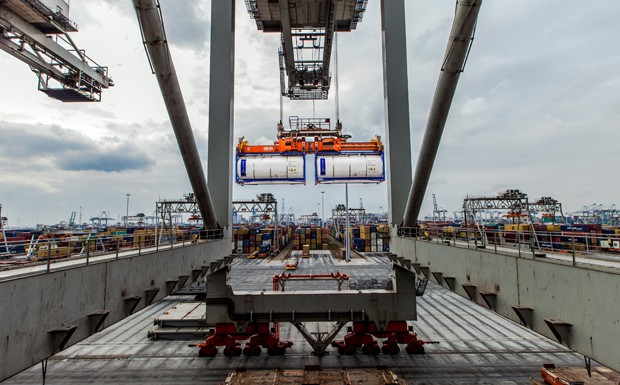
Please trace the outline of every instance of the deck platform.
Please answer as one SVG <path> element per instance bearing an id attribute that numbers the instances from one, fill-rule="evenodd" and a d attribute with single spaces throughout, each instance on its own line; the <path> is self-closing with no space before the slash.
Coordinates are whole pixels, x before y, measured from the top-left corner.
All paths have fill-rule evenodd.
<path id="1" fill-rule="evenodd" d="M 340 356 L 335 348 L 329 348 L 327 356 L 319 357 L 311 355 L 311 349 L 294 327 L 282 323 L 280 331 L 281 338 L 295 343 L 284 357 L 268 356 L 265 352 L 259 357 L 225 357 L 222 353 L 212 358 L 199 358 L 196 348 L 188 347 L 188 343 L 204 341 L 202 336 L 177 340 L 147 338 L 155 319 L 169 312 L 174 305 L 178 314 L 198 307 L 186 297 L 169 297 L 61 352 L 49 359 L 46 384 L 177 384 L 220 384 L 237 368 L 273 370 L 300 369 L 315 367 L 326 369 L 388 367 L 409 384 L 528 384 L 531 377 L 539 379 L 541 366 L 549 362 L 559 366 L 583 367 L 583 357 L 544 337 L 439 286 L 430 283 L 423 297 L 418 297 L 418 320 L 410 323 L 421 338 L 441 342 L 435 345 L 427 345 L 425 355 L 411 355 L 405 354 L 368 356 L 361 354 L 350 356 Z M 281 262 L 240 259 L 234 261 L 231 279 L 233 289 L 244 290 L 251 286 L 258 290 L 271 286 L 271 274 L 283 271 Z M 348 264 L 335 261 L 330 265 L 327 258 L 304 259 L 300 268 L 317 269 L 322 264 L 349 274 L 369 275 L 388 270 L 387 265 L 380 256 L 369 256 L 367 260 Z M 5 385 L 42 383 L 41 365 L 37 365 L 3 382 Z M 327 331 L 330 325 L 323 323 L 308 323 L 307 329 L 320 332 Z"/>

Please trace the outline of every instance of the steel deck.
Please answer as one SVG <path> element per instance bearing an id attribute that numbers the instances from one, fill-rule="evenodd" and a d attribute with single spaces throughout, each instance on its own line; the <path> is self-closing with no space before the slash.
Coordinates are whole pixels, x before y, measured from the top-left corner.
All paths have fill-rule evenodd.
<path id="1" fill-rule="evenodd" d="M 366 356 L 362 354 L 341 357 L 333 347 L 329 349 L 330 354 L 322 358 L 310 355 L 311 350 L 296 329 L 285 324 L 281 325 L 281 337 L 295 343 L 284 357 L 274 357 L 263 354 L 258 357 L 226 357 L 221 354 L 212 358 L 199 358 L 196 348 L 188 347 L 188 340 L 153 340 L 146 337 L 153 324 L 153 320 L 187 298 L 171 297 L 149 307 L 50 358 L 46 384 L 178 384 L 217 384 L 223 381 L 230 372 L 238 368 L 255 369 L 301 369 L 310 365 L 318 365 L 322 368 L 373 368 L 379 366 L 389 367 L 410 384 L 528 384 L 530 377 L 538 378 L 543 363 L 553 363 L 559 366 L 583 366 L 583 357 L 565 347 L 545 338 L 443 288 L 430 283 L 424 296 L 418 298 L 419 320 L 411 323 L 421 338 L 441 342 L 436 345 L 426 345 L 427 355 Z M 282 271 L 281 262 L 239 259 L 234 262 L 231 280 L 233 288 L 252 286 L 257 290 L 271 287 L 272 273 Z M 370 256 L 367 261 L 360 261 L 347 267 L 346 263 L 334 263 L 340 271 L 351 274 L 357 269 L 361 275 L 387 272 L 387 264 L 376 256 Z M 3 384 L 38 384 L 42 382 L 41 366 L 37 365 L 7 380 Z M 329 265 L 323 257 L 303 259 L 309 269 L 316 269 L 322 264 Z M 326 332 L 329 325 L 324 323 L 309 323 L 307 329 Z M 257 285 L 260 276 L 265 283 Z"/>

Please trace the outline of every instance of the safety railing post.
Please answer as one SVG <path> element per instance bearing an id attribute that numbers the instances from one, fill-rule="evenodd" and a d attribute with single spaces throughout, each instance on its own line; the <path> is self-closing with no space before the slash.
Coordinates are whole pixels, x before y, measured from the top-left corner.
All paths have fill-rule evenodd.
<path id="1" fill-rule="evenodd" d="M 469 228 L 466 228 L 466 231 L 467 245 L 468 250 L 470 247 L 470 241 Z"/>
<path id="2" fill-rule="evenodd" d="M 120 243 L 120 239 L 117 239 L 116 252 L 116 258 L 118 261 L 119 257 L 119 253 Z"/>
<path id="3" fill-rule="evenodd" d="M 87 267 L 89 265 L 90 253 L 90 246 L 91 242 L 90 239 L 87 243 L 88 250 L 87 253 L 86 263 Z"/>
<path id="4" fill-rule="evenodd" d="M 46 269 L 49 274 L 50 270 L 51 266 L 50 267 L 51 261 L 51 240 L 49 243 L 48 241 L 47 259 L 47 267 Z"/>
<path id="5" fill-rule="evenodd" d="M 142 243 L 140 239 L 138 239 L 138 254 L 140 257 L 141 253 L 141 243 Z"/>
<path id="6" fill-rule="evenodd" d="M 575 245 L 575 241 L 574 237 L 571 237 L 572 251 L 572 265 L 575 266 L 576 264 L 576 260 Z"/>
<path id="7" fill-rule="evenodd" d="M 517 240 L 518 252 L 518 256 L 521 257 L 521 234 L 518 229 L 517 232 Z"/>
<path id="8" fill-rule="evenodd" d="M 497 230 L 496 232 L 495 230 L 494 237 L 494 250 L 497 255 L 497 248 L 498 236 L 499 230 Z"/>

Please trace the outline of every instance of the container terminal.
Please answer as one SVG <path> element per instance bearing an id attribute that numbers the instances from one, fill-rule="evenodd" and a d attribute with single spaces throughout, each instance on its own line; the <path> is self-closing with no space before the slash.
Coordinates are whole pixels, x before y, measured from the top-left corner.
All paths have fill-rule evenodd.
<path id="1" fill-rule="evenodd" d="M 209 133 L 208 169 L 204 172 L 167 41 L 159 0 L 132 0 L 149 62 L 161 90 L 193 192 L 180 199 L 160 200 L 150 226 L 145 214 L 125 215 L 123 225 L 108 226 L 104 212 L 87 228 L 76 226 L 74 213 L 64 227 L 11 232 L 1 220 L 0 250 L 4 262 L 0 273 L 2 320 L 0 380 L 7 384 L 62 383 L 365 384 L 529 383 L 570 384 L 618 383 L 620 364 L 617 329 L 620 292 L 617 213 L 607 213 L 611 223 L 582 223 L 566 218 L 558 201 L 548 197 L 531 202 L 519 189 L 488 197 L 465 197 L 461 220 L 449 221 L 435 203 L 432 221 L 419 221 L 421 207 L 456 87 L 472 48 L 481 0 L 457 0 L 450 37 L 416 167 L 412 169 L 408 103 L 404 0 L 381 2 L 386 118 L 385 136 L 359 141 L 344 133 L 339 115 L 337 49 L 337 33 L 354 31 L 366 11 L 367 0 L 246 0 L 244 6 L 260 32 L 280 34 L 280 96 L 300 103 L 335 98 L 335 119 L 291 116 L 286 129 L 281 106 L 273 145 L 256 145 L 242 136 L 235 145 L 232 119 L 234 75 L 234 2 L 212 2 L 210 83 L 209 126 L 223 128 Z M 1 49 L 30 66 L 37 77 L 39 90 L 62 102 L 101 102 L 101 92 L 114 85 L 105 66 L 96 65 L 69 37 L 78 27 L 69 17 L 69 3 L 61 0 L 0 0 Z M 333 208 L 330 222 L 314 214 L 291 221 L 270 192 L 248 201 L 232 200 L 232 185 L 307 184 L 307 162 L 314 162 L 314 184 L 344 184 L 348 192 L 344 203 Z M 388 183 L 389 209 L 384 221 L 359 219 L 362 209 L 349 208 L 348 184 Z M 186 225 L 172 222 L 184 213 L 195 223 Z M 483 212 L 505 210 L 505 217 L 488 217 Z M 216 160 L 235 159 L 228 165 Z"/>

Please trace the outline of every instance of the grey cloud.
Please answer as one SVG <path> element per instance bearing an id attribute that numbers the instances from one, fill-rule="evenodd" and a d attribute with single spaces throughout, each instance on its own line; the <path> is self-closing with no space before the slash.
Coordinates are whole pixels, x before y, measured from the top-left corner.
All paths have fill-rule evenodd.
<path id="1" fill-rule="evenodd" d="M 125 144 L 104 153 L 85 154 L 82 152 L 76 152 L 65 155 L 57 162 L 62 169 L 72 171 L 91 171 L 114 172 L 119 172 L 127 170 L 136 170 L 149 168 L 154 162 L 143 153 L 128 145 Z"/>
<path id="2" fill-rule="evenodd" d="M 210 3 L 205 0 L 162 0 L 160 3 L 166 30 L 166 34 L 170 44 L 180 47 L 202 50 L 207 46 L 210 26 L 210 22 L 208 17 L 210 13 Z M 78 5 L 75 12 L 71 15 L 81 24 L 90 24 L 101 21 L 99 15 L 89 14 L 87 9 L 82 8 Z M 130 17 L 135 18 L 135 13 L 131 0 L 99 0 L 99 1 L 119 9 Z"/>
<path id="3" fill-rule="evenodd" d="M 57 125 L 27 124 L 19 124 L 0 121 L 0 132 L 3 139 L 0 143 L 0 152 L 9 159 L 19 159 L 21 164 L 31 164 L 46 159 L 49 164 L 62 170 L 75 171 L 90 171 L 117 172 L 127 170 L 148 169 L 155 163 L 138 146 L 132 143 L 123 141 L 117 137 L 109 137 L 96 141 L 79 132 L 63 128 Z"/>
<path id="4" fill-rule="evenodd" d="M 207 18 L 207 9 L 210 13 L 210 3 L 205 1 L 187 0 L 176 0 L 172 1 L 164 1 L 161 5 L 166 29 L 166 33 L 170 43 L 181 47 L 202 50 L 208 45 L 208 39 L 210 27 L 210 22 Z"/>

